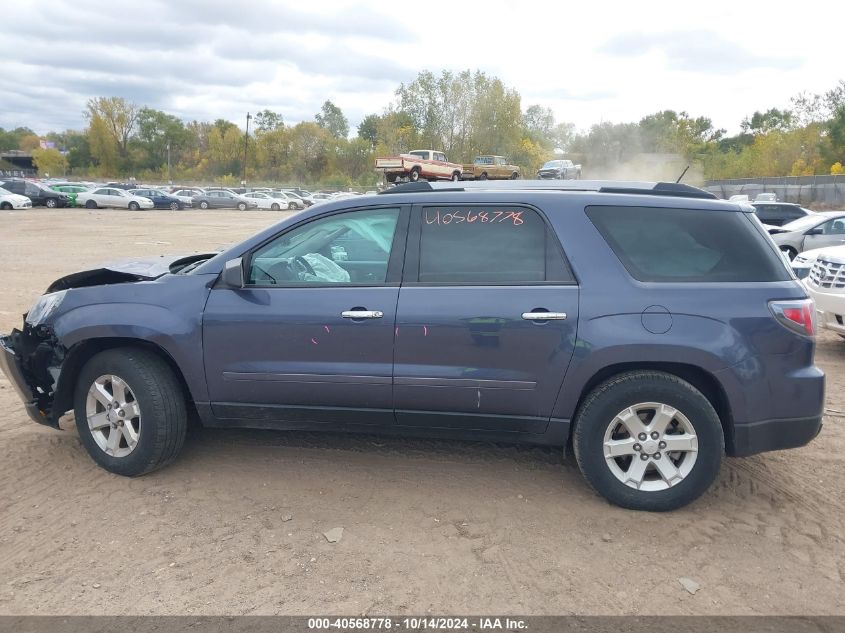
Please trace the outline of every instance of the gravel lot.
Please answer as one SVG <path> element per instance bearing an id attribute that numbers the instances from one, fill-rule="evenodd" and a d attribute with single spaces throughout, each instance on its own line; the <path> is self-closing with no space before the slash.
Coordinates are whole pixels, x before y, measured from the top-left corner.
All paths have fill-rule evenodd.
<path id="1" fill-rule="evenodd" d="M 399 614 L 403 613 L 640 614 L 845 614 L 845 431 L 845 340 L 826 333 L 819 337 L 817 359 L 828 375 L 827 415 L 822 433 L 808 448 L 726 461 L 714 489 L 689 508 L 662 516 L 616 510 L 586 488 L 574 463 L 552 449 L 295 432 L 194 431 L 180 459 L 166 469 L 138 479 L 124 479 L 99 470 L 84 452 L 70 418 L 61 432 L 30 423 L 6 379 L 0 376 L 0 614 Z M 233 242 L 280 218 L 272 212 L 141 212 L 40 209 L 0 213 L 0 332 L 19 325 L 21 315 L 54 278 L 92 265 L 125 257 L 199 251 Z M 329 544 L 322 532 L 342 526 L 342 540 Z M 678 580 L 687 577 L 701 585 L 693 596 Z"/>

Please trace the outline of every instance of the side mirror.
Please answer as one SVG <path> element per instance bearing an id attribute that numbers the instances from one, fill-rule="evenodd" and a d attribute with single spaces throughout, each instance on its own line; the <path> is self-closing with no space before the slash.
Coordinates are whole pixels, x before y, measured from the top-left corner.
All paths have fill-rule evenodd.
<path id="1" fill-rule="evenodd" d="M 221 281 L 224 287 L 232 289 L 239 289 L 244 287 L 244 283 L 243 262 L 241 257 L 227 261 L 224 265 L 221 277 Z"/>
<path id="2" fill-rule="evenodd" d="M 806 232 L 805 235 L 807 236 L 818 235 L 822 235 L 824 230 L 820 227 L 814 227 Z"/>

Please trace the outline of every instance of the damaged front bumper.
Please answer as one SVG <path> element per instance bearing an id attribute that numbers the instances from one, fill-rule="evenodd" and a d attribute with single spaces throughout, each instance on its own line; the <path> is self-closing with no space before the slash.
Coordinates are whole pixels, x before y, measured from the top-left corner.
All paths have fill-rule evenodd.
<path id="1" fill-rule="evenodd" d="M 11 382 L 13 387 L 21 399 L 30 418 L 37 423 L 59 428 L 57 416 L 53 414 L 53 386 L 55 382 L 46 362 L 40 377 L 36 379 L 27 366 L 36 358 L 43 358 L 45 350 L 51 359 L 54 358 L 55 347 L 52 341 L 52 335 L 47 333 L 36 334 L 27 326 L 27 332 L 14 331 L 9 335 L 0 337 L 0 371 L 6 375 Z"/>

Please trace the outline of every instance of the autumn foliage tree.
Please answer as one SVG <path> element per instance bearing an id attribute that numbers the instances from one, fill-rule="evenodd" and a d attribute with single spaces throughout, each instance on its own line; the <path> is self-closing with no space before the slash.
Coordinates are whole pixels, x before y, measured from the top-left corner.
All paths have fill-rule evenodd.
<path id="1" fill-rule="evenodd" d="M 698 167 L 694 171 L 708 178 L 736 178 L 841 173 L 845 162 L 845 80 L 823 94 L 798 93 L 786 107 L 773 107 L 749 114 L 738 125 L 738 133 L 730 136 L 707 117 L 674 110 L 661 110 L 630 122 L 603 121 L 580 131 L 542 104 L 524 105 L 518 91 L 485 72 L 469 69 L 462 71 L 420 72 L 413 80 L 399 85 L 391 102 L 361 118 L 350 139 L 350 121 L 339 105 L 327 98 L 312 119 L 288 125 L 275 107 L 258 109 L 247 147 L 248 181 L 371 186 L 380 179 L 374 168 L 374 157 L 422 149 L 442 150 L 452 162 L 469 162 L 478 154 L 500 154 L 521 167 L 527 176 L 548 159 L 566 156 L 584 165 L 585 176 L 614 177 L 627 172 L 617 169 L 646 157 L 667 156 Z M 136 105 L 119 96 L 91 98 L 85 109 L 86 130 L 48 133 L 72 174 L 164 180 L 169 146 L 173 179 L 238 183 L 242 176 L 246 130 L 228 120 L 184 121 L 170 113 Z M 0 150 L 39 151 L 41 138 L 27 127 L 0 131 Z M 54 153 L 38 153 L 40 171 L 58 174 L 65 166 Z M 645 159 L 646 170 L 636 173 L 641 177 L 661 178 Z"/>

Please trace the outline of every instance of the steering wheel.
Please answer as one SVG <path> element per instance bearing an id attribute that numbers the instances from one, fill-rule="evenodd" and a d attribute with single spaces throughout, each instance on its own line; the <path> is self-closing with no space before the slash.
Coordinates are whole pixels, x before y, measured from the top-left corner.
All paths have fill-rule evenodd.
<path id="1" fill-rule="evenodd" d="M 313 268 L 310 264 L 304 257 L 300 256 L 295 256 L 293 261 L 296 264 L 307 273 L 315 277 L 317 276 Z"/>

